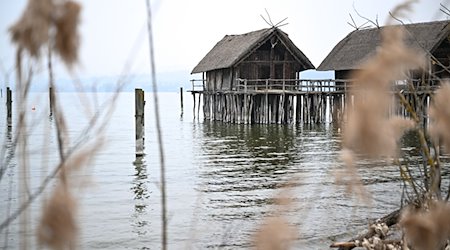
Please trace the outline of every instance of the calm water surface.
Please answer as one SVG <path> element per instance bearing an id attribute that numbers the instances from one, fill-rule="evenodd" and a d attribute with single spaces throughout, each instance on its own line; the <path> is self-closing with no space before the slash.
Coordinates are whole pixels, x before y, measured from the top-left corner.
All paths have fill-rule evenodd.
<path id="1" fill-rule="evenodd" d="M 354 198 L 347 196 L 343 187 L 336 184 L 333 171 L 339 167 L 340 131 L 327 124 L 319 126 L 271 125 L 239 125 L 205 122 L 193 119 L 191 97 L 185 93 L 184 114 L 180 117 L 179 96 L 175 93 L 160 93 L 160 99 L 167 176 L 169 249 L 231 249 L 251 247 L 253 234 L 265 218 L 280 211 L 296 228 L 298 234 L 295 249 L 326 249 L 333 240 L 344 240 L 357 232 L 366 228 L 369 220 L 382 216 L 396 208 L 400 202 L 400 185 L 397 169 L 382 162 L 361 163 L 360 173 L 368 190 L 373 194 L 372 204 L 365 204 Z M 77 190 L 79 208 L 78 217 L 80 231 L 79 244 L 81 249 L 159 249 L 161 239 L 160 184 L 159 159 L 151 95 L 147 93 L 145 157 L 135 158 L 134 121 L 134 93 L 124 93 L 119 98 L 116 109 L 104 134 L 106 144 L 89 167 L 75 177 L 86 182 L 85 188 Z M 37 188 L 42 178 L 57 160 L 54 122 L 47 117 L 47 94 L 33 94 L 29 104 L 32 120 L 29 124 L 30 186 L 32 190 Z M 0 181 L 0 218 L 2 222 L 18 205 L 17 180 L 20 175 L 14 158 L 4 177 Z M 71 143 L 76 142 L 88 122 L 83 106 L 75 94 L 61 93 Z M 0 247 L 17 248 L 20 240 L 18 222 L 1 233 Z M 7 148 L 11 143 L 10 137 L 14 130 L 8 132 L 5 125 L 5 96 L 0 104 L 0 138 Z M 32 205 L 30 217 L 31 230 L 30 243 L 35 246 L 34 234 L 42 203 L 39 199 Z M 290 207 L 283 209 L 274 200 L 288 183 L 291 200 Z M 97 94 L 99 104 L 111 94 Z M 93 100 L 92 95 L 88 94 L 87 100 Z"/>

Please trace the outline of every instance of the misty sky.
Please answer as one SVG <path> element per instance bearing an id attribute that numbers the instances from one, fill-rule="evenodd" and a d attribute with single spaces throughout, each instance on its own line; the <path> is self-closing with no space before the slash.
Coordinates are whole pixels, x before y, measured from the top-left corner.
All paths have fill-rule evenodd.
<path id="1" fill-rule="evenodd" d="M 267 8 L 273 22 L 276 23 L 287 17 L 287 25 L 282 28 L 313 63 L 317 67 L 338 41 L 345 37 L 353 29 L 347 22 L 351 21 L 349 12 L 359 26 L 366 22 L 356 14 L 354 8 L 364 16 L 373 20 L 377 18 L 380 24 L 384 24 L 389 12 L 399 1 L 385 0 L 258 0 L 152 0 L 154 34 L 157 68 L 158 72 L 167 73 L 184 71 L 187 75 L 211 48 L 226 34 L 239 34 L 269 27 L 260 16 Z M 75 72 L 79 77 L 106 76 L 114 76 L 120 74 L 128 58 L 132 57 L 133 67 L 129 73 L 143 74 L 149 73 L 148 44 L 148 36 L 146 30 L 146 10 L 145 0 L 82 0 L 81 32 L 82 40 L 80 55 L 80 63 Z M 4 68 L 9 69 L 13 64 L 14 46 L 11 45 L 7 28 L 17 20 L 26 4 L 26 0 L 0 0 L 0 58 Z M 423 0 L 414 6 L 414 11 L 404 20 L 406 23 L 442 20 L 448 18 L 439 11 L 439 3 L 450 5 L 449 0 Z M 57 77 L 65 77 L 66 71 L 60 66 L 56 72 Z M 45 69 L 45 60 L 40 67 Z"/>

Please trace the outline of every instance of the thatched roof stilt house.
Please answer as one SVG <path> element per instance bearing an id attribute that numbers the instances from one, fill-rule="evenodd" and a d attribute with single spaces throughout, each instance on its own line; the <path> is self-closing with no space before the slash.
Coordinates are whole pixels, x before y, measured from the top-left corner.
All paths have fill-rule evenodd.
<path id="1" fill-rule="evenodd" d="M 375 53 L 381 42 L 381 37 L 380 33 L 383 27 L 351 31 L 350 33 L 336 45 L 316 70 L 322 71 L 335 70 L 335 79 L 348 79 L 350 71 L 359 69 L 362 62 Z M 442 68 L 436 61 L 437 60 L 447 68 L 450 64 L 450 21 L 435 21 L 433 22 L 406 24 L 402 26 L 406 29 L 405 43 L 410 47 L 425 51 L 430 58 L 430 70 L 436 75 L 441 78 L 446 78 L 450 76 L 447 71 Z"/>
<path id="2" fill-rule="evenodd" d="M 237 35 L 227 35 L 215 45 L 212 49 L 198 64 L 192 71 L 192 74 L 197 73 L 206 73 L 204 90 L 210 91 L 213 90 L 232 90 L 237 79 L 296 79 L 300 71 L 316 68 L 304 54 L 290 39 L 286 33 L 275 27 Z"/>

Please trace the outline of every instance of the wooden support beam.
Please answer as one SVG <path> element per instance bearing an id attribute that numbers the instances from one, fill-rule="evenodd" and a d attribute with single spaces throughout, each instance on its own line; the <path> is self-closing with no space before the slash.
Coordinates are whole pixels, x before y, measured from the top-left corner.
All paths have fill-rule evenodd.
<path id="1" fill-rule="evenodd" d="M 294 64 L 298 62 L 291 60 L 287 61 L 273 60 L 250 60 L 248 61 L 244 61 L 240 64 L 250 64 L 255 65 L 253 64 L 262 65 L 270 65 L 272 63 L 281 65 L 282 64 L 287 64 L 289 63 Z"/>

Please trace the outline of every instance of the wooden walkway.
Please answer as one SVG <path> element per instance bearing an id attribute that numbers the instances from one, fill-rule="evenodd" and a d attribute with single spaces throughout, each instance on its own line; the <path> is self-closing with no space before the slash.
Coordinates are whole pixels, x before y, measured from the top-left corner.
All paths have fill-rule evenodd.
<path id="1" fill-rule="evenodd" d="M 337 80 L 273 80 L 269 79 L 259 80 L 252 80 L 238 79 L 236 84 L 230 90 L 212 89 L 204 89 L 203 80 L 192 80 L 192 93 L 194 100 L 194 115 L 199 115 L 201 103 L 203 102 L 203 111 L 204 119 L 229 123 L 258 124 L 318 123 L 342 121 L 347 102 L 348 94 L 351 87 L 351 81 Z M 435 90 L 436 86 L 420 87 L 413 91 L 420 97 L 418 106 L 428 107 L 430 94 Z M 415 103 L 416 101 L 406 84 L 396 84 L 392 91 L 393 93 L 401 91 L 407 99 Z M 392 113 L 406 115 L 406 111 L 393 106 Z"/>

